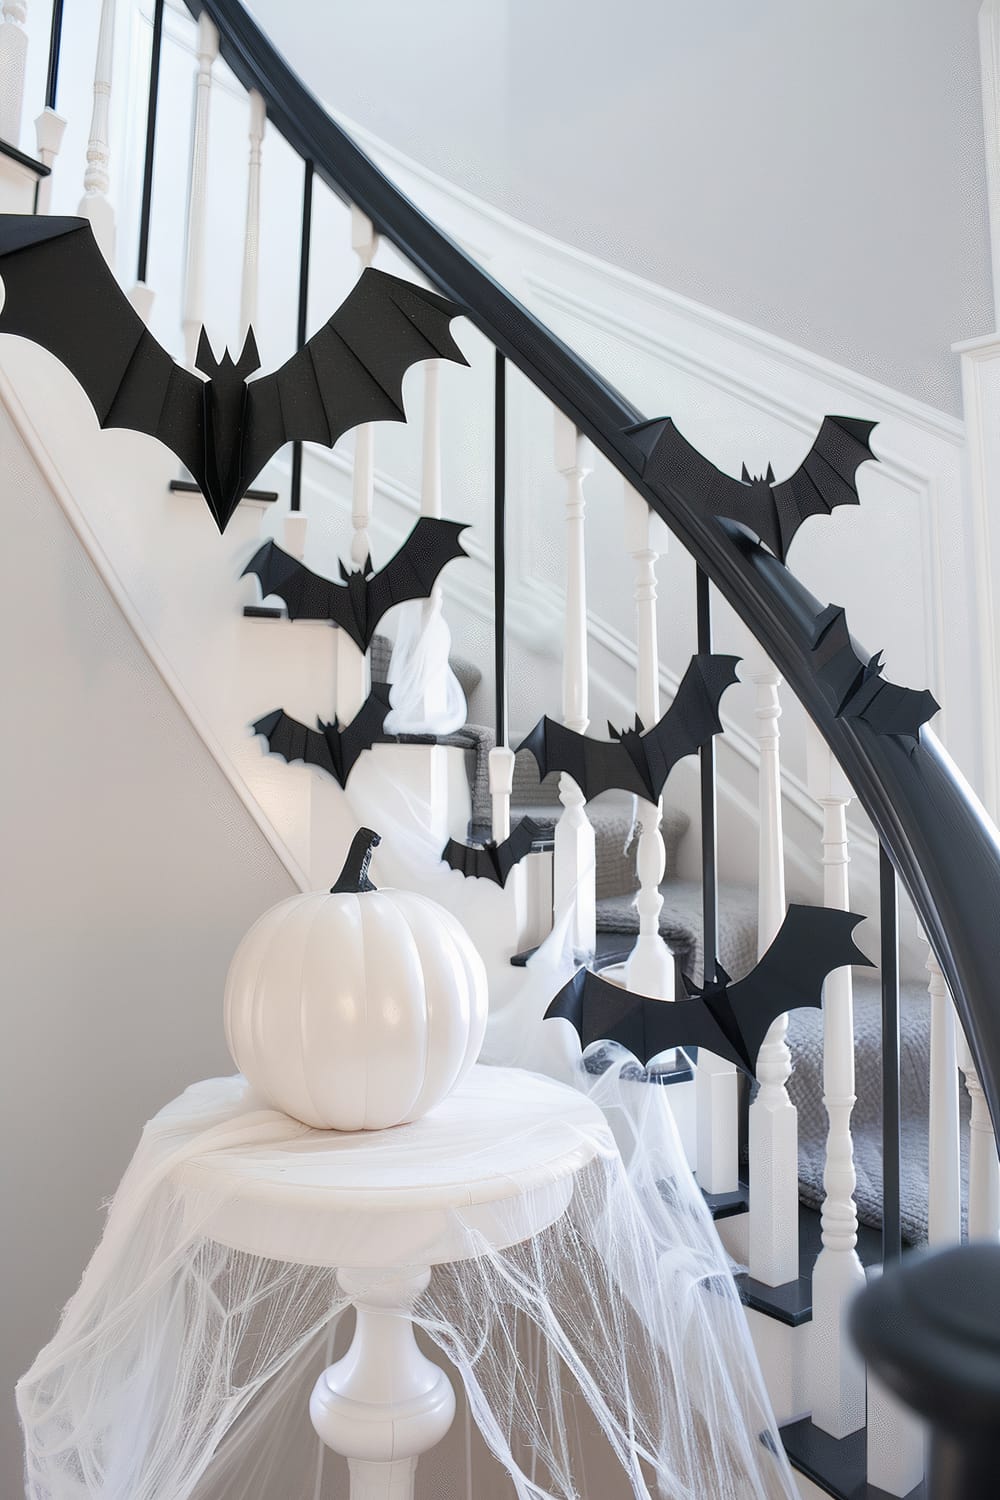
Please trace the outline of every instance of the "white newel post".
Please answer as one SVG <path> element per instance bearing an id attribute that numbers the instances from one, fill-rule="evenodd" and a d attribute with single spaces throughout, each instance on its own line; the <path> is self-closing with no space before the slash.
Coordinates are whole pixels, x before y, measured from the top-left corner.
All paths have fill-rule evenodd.
<path id="1" fill-rule="evenodd" d="M 584 479 L 590 471 L 588 442 L 565 416 L 557 410 L 555 414 L 555 465 L 566 481 L 566 609 L 562 690 L 562 722 L 577 733 L 585 733 L 589 723 L 589 684 L 586 579 Z M 596 944 L 595 837 L 581 789 L 567 773 L 560 775 L 559 794 L 564 810 L 555 829 L 553 878 L 555 911 L 561 914 L 572 900 L 574 946 L 578 953 L 592 953 Z"/>
<path id="2" fill-rule="evenodd" d="M 822 1247 L 814 1267 L 810 1392 L 813 1423 L 838 1440 L 866 1425 L 866 1385 L 864 1365 L 848 1333 L 845 1320 L 848 1305 L 865 1284 L 865 1274 L 856 1250 L 858 1221 L 854 1196 L 856 1184 L 850 1117 L 856 1101 L 852 972 L 844 967 L 829 975 L 824 986 L 823 1020 L 824 1036 L 823 1071 L 824 1104 L 828 1115 L 822 1214 Z M 808 726 L 808 789 L 823 811 L 822 852 L 825 907 L 849 911 L 849 856 L 846 813 L 854 793 L 828 746 L 812 725 Z"/>
<path id="3" fill-rule="evenodd" d="M 352 485 L 352 520 L 351 565 L 363 568 L 370 554 L 369 528 L 371 519 L 374 489 L 374 425 L 366 424 L 356 428 Z M 370 691 L 370 666 L 367 653 L 360 652 L 343 629 L 337 632 L 337 712 L 341 722 L 351 721 Z M 378 237 L 370 220 L 356 208 L 351 209 L 351 243 L 362 271 L 372 264 L 378 249 Z"/>
<path id="4" fill-rule="evenodd" d="M 240 303 L 241 345 L 249 329 L 257 324 L 258 312 L 262 146 L 266 127 L 266 110 L 264 98 L 257 90 L 251 90 L 248 97 L 249 107 L 249 160 Z"/>
<path id="5" fill-rule="evenodd" d="M 109 168 L 110 156 L 110 107 L 116 7 L 115 0 L 102 0 L 93 88 L 94 101 L 87 152 L 87 166 L 84 178 L 84 193 L 77 212 L 90 220 L 95 238 L 108 262 L 113 264 L 115 245 L 115 225 L 114 212 L 107 196 L 110 184 Z"/>
<path id="6" fill-rule="evenodd" d="M 663 521 L 628 483 L 624 491 L 625 544 L 635 566 L 635 602 L 637 673 L 636 700 L 638 716 L 648 731 L 660 718 L 656 562 L 667 550 L 669 535 Z M 659 934 L 659 921 L 663 900 L 660 888 L 665 872 L 665 847 L 661 831 L 662 798 L 655 803 L 638 800 L 639 837 L 637 855 L 639 935 L 624 968 L 627 988 L 666 1000 L 674 1000 L 674 955 Z"/>
<path id="7" fill-rule="evenodd" d="M 56 158 L 59 154 L 67 121 L 51 108 L 46 107 L 37 118 L 35 122 L 37 155 L 39 160 L 50 169 L 50 175 L 40 180 L 38 184 L 37 211 L 40 215 L 50 213 L 53 179 L 52 172 Z"/>
<path id="8" fill-rule="evenodd" d="M 187 363 L 193 370 L 201 329 L 205 320 L 205 260 L 207 229 L 207 179 L 212 69 L 219 51 L 219 34 L 206 11 L 199 18 L 197 32 L 197 65 L 188 206 L 187 237 L 182 319 Z"/>
<path id="9" fill-rule="evenodd" d="M 971 1104 L 968 1204 L 968 1239 L 997 1239 L 1000 1234 L 1000 1166 L 998 1162 L 997 1145 L 988 1106 L 971 1053 L 964 1036 L 960 1034 L 958 1056 Z"/>
<path id="10" fill-rule="evenodd" d="M 799 1277 L 797 1115 L 786 1090 L 791 1071 L 791 1054 L 786 1042 L 787 1014 L 774 1020 L 758 1053 L 756 1074 L 760 1087 L 749 1112 L 750 1202 L 749 1239 L 749 1275 L 767 1285 L 776 1286 Z M 758 952 L 762 955 L 772 942 L 785 916 L 784 864 L 778 720 L 781 712 L 778 690 L 781 678 L 769 662 L 762 664 L 750 676 L 755 685 L 759 748 L 759 876 Z"/>
<path id="11" fill-rule="evenodd" d="M 929 1151 L 928 1240 L 931 1247 L 957 1243 L 961 1237 L 961 1205 L 959 1079 L 955 1016 L 950 994 L 941 969 L 929 946 L 926 966 L 929 976 L 931 1015 L 929 1094 Z"/>
<path id="12" fill-rule="evenodd" d="M 20 137 L 28 38 L 24 28 L 27 16 L 27 0 L 4 0 L 0 25 L 0 140 L 18 148 Z"/>

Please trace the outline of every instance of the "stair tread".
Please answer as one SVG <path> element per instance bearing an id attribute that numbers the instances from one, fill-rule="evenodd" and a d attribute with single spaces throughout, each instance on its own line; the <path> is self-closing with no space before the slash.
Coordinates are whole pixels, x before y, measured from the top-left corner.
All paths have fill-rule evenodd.
<path id="1" fill-rule="evenodd" d="M 866 1429 L 862 1428 L 842 1439 L 836 1439 L 815 1426 L 808 1417 L 781 1427 L 780 1435 L 792 1466 L 838 1500 L 889 1500 L 887 1492 L 867 1483 Z M 904 1500 L 924 1500 L 927 1488 L 922 1483 L 908 1493 Z"/>

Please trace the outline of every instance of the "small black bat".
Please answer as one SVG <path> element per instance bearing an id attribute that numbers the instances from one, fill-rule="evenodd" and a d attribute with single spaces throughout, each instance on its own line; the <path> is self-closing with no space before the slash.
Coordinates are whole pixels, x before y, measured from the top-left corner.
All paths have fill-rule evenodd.
<path id="1" fill-rule="evenodd" d="M 850 636 L 844 609 L 831 604 L 814 619 L 811 639 L 812 659 L 817 678 L 836 716 L 863 720 L 878 734 L 899 736 L 912 754 L 918 742 L 921 726 L 940 709 L 930 690 L 916 690 L 896 685 L 882 678 L 881 651 L 867 660 L 859 655 Z"/>
<path id="2" fill-rule="evenodd" d="M 381 732 L 389 706 L 389 689 L 387 684 L 376 684 L 352 721 L 342 727 L 337 720 L 327 724 L 318 719 L 316 729 L 311 729 L 279 709 L 253 723 L 253 731 L 267 739 L 269 753 L 280 755 L 289 763 L 297 760 L 319 766 L 344 787 L 353 767 L 362 753 L 376 743 L 390 739 Z"/>
<path id="3" fill-rule="evenodd" d="M 247 383 L 260 364 L 252 329 L 235 364 L 228 351 L 216 361 L 203 328 L 195 364 L 207 380 L 176 364 L 143 324 L 108 268 L 87 219 L 5 214 L 0 217 L 0 269 L 5 291 L 0 330 L 40 343 L 68 367 L 89 397 L 102 427 L 129 428 L 157 438 L 182 460 L 200 487 L 221 532 L 244 494 L 269 459 L 288 441 L 311 441 L 332 447 L 344 432 L 364 422 L 405 420 L 401 393 L 404 374 L 412 363 L 435 357 L 467 364 L 448 328 L 459 309 L 446 299 L 399 278 L 368 268 L 329 322 L 276 372 Z"/>
<path id="4" fill-rule="evenodd" d="M 875 458 L 868 441 L 876 422 L 840 416 L 825 416 L 809 454 L 790 478 L 776 484 L 770 464 L 763 477 L 752 477 L 744 464 L 740 481 L 715 467 L 683 437 L 670 418 L 656 419 L 628 429 L 645 453 L 644 479 L 676 489 L 686 500 L 712 516 L 728 518 L 745 526 L 783 562 L 792 540 L 802 522 L 813 514 L 829 514 L 837 504 L 859 504 L 855 473 L 862 462 Z"/>
<path id="5" fill-rule="evenodd" d="M 499 843 L 491 841 L 477 847 L 451 839 L 445 847 L 441 857 L 451 868 L 460 872 L 466 877 L 488 879 L 504 887 L 510 872 L 530 851 L 534 843 L 546 830 L 529 817 L 524 817 L 515 825 L 507 839 Z"/>
<path id="6" fill-rule="evenodd" d="M 567 1018 L 579 1033 L 583 1050 L 598 1040 L 619 1042 L 645 1064 L 668 1048 L 697 1046 L 722 1058 L 754 1077 L 758 1051 L 774 1018 L 796 1008 L 821 1007 L 823 982 L 834 969 L 853 964 L 872 966 L 852 941 L 853 929 L 864 919 L 848 911 L 790 904 L 783 923 L 770 947 L 749 975 L 735 983 L 717 966 L 718 979 L 700 989 L 685 977 L 688 999 L 671 1002 L 627 991 L 587 969 L 580 969 L 553 999 L 544 1018 Z"/>
<path id="7" fill-rule="evenodd" d="M 348 570 L 340 563 L 341 584 L 310 571 L 302 562 L 283 551 L 272 539 L 264 543 L 246 566 L 242 576 L 257 575 L 264 596 L 274 594 L 285 602 L 290 619 L 329 620 L 344 629 L 363 652 L 367 649 L 382 617 L 391 607 L 406 600 L 428 597 L 442 568 L 452 559 L 467 556 L 459 541 L 466 524 L 425 517 L 417 521 L 401 548 L 381 570 L 373 574 L 370 556 L 362 569 Z"/>
<path id="8" fill-rule="evenodd" d="M 672 768 L 681 758 L 696 751 L 722 728 L 717 710 L 723 691 L 737 680 L 737 657 L 706 653 L 693 656 L 668 710 L 648 733 L 637 716 L 634 729 L 617 731 L 609 724 L 610 742 L 579 735 L 545 716 L 518 747 L 533 754 L 542 777 L 554 770 L 567 772 L 576 782 L 587 801 L 614 787 L 656 803 Z"/>

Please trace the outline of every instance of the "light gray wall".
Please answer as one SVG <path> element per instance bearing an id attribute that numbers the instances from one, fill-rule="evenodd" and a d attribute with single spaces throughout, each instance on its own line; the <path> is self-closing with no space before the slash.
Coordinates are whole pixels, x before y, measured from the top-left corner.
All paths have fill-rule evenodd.
<path id="1" fill-rule="evenodd" d="M 384 0 L 297 0 L 250 0 L 266 30 L 318 95 L 432 169 L 552 235 L 945 409 L 959 410 L 958 373 L 951 343 L 992 330 L 975 0 L 842 0 L 825 6 L 794 0 L 722 0 L 709 6 L 685 0 Z"/>
<path id="2" fill-rule="evenodd" d="M 17 555 L 0 596 L 3 719 L 0 824 L 3 830 L 0 1023 L 0 1140 L 2 1333 L 0 1340 L 0 1496 L 21 1494 L 21 1450 L 11 1393 L 13 1383 L 48 1337 L 100 1234 L 102 1201 L 112 1193 L 147 1118 L 192 1080 L 232 1070 L 222 1032 L 222 988 L 228 961 L 242 933 L 266 907 L 291 893 L 292 883 L 135 638 L 0 411 L 0 517 L 8 555 Z"/>

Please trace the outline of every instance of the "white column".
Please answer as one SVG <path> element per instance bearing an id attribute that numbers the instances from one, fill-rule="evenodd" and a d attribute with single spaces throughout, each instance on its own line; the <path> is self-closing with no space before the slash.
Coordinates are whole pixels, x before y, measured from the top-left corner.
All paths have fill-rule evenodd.
<path id="1" fill-rule="evenodd" d="M 660 716 L 656 565 L 658 557 L 666 552 L 670 535 L 663 521 L 626 482 L 624 494 L 625 545 L 635 565 L 635 617 L 637 664 L 636 711 L 646 730 L 651 729 Z M 639 835 L 637 855 L 639 934 L 625 967 L 625 980 L 627 988 L 666 1000 L 674 999 L 674 955 L 659 934 L 659 921 L 663 900 L 660 890 L 665 871 L 665 847 L 661 832 L 662 798 L 653 803 L 640 799 L 638 805 Z"/>
<path id="2" fill-rule="evenodd" d="M 968 1204 L 968 1239 L 997 1239 L 1000 1234 L 1000 1167 L 995 1136 L 988 1106 L 971 1053 L 964 1036 L 960 1034 L 958 1050 L 959 1065 L 965 1077 L 965 1085 L 971 1101 L 970 1146 Z"/>
<path id="3" fill-rule="evenodd" d="M 351 1500 L 413 1500 L 417 1458 L 445 1437 L 455 1414 L 455 1394 L 446 1374 L 426 1358 L 417 1346 L 410 1316 L 411 1307 L 429 1282 L 430 1270 L 413 1268 L 401 1272 L 340 1270 L 337 1279 L 356 1307 L 357 1322 L 353 1339 L 346 1356 L 319 1375 L 310 1400 L 310 1419 L 323 1444 L 349 1459 Z"/>
<path id="4" fill-rule="evenodd" d="M 93 88 L 94 100 L 84 180 L 84 195 L 80 202 L 78 212 L 90 220 L 96 240 L 109 263 L 113 264 L 115 244 L 115 225 L 114 212 L 107 196 L 110 184 L 109 168 L 110 154 L 110 106 L 116 5 L 114 0 L 102 0 Z"/>
<path id="5" fill-rule="evenodd" d="M 942 1246 L 958 1242 L 961 1237 L 961 1206 L 959 1080 L 955 1017 L 952 1002 L 942 971 L 932 950 L 928 948 L 926 966 L 929 976 L 931 1015 L 929 1096 L 929 1155 L 928 1238 L 930 1246 Z"/>
<path id="6" fill-rule="evenodd" d="M 589 723 L 589 684 L 586 583 L 584 479 L 590 471 L 589 444 L 562 413 L 555 414 L 555 464 L 567 483 L 565 504 L 567 563 L 562 705 L 563 724 L 578 733 L 585 733 Z M 562 773 L 558 790 L 564 810 L 554 833 L 554 909 L 561 914 L 572 900 L 574 948 L 581 953 L 593 952 L 596 941 L 595 876 L 595 840 L 582 791 L 568 774 Z"/>
<path id="7" fill-rule="evenodd" d="M 42 215 L 50 212 L 53 179 L 52 172 L 55 160 L 60 150 L 67 121 L 47 106 L 37 118 L 35 122 L 37 155 L 39 160 L 50 169 L 50 175 L 40 180 L 38 185 L 37 212 Z"/>
<path id="8" fill-rule="evenodd" d="M 190 368 L 194 367 L 200 333 L 205 320 L 205 261 L 207 226 L 207 182 L 212 69 L 219 50 L 218 30 L 204 10 L 199 18 L 197 30 L 197 66 L 188 208 L 186 255 L 182 319 L 187 363 Z"/>
<path id="9" fill-rule="evenodd" d="M 823 1012 L 824 1042 L 823 1067 L 824 1103 L 828 1116 L 822 1215 L 822 1246 L 813 1271 L 812 1357 L 810 1364 L 810 1392 L 813 1423 L 838 1439 L 866 1425 L 865 1367 L 847 1331 L 845 1321 L 847 1306 L 865 1284 L 865 1274 L 856 1250 L 858 1222 L 854 1195 L 856 1184 L 850 1116 L 856 1101 L 852 973 L 848 967 L 832 972 L 825 982 Z M 809 724 L 807 761 L 810 792 L 822 810 L 823 905 L 832 909 L 849 910 L 849 857 L 846 812 L 854 793 L 820 734 Z"/>
<path id="10" fill-rule="evenodd" d="M 787 1014 L 773 1021 L 757 1057 L 756 1074 L 760 1087 L 749 1112 L 750 1196 L 749 1265 L 751 1277 L 773 1287 L 798 1278 L 798 1187 L 797 1114 L 786 1089 L 791 1070 L 791 1054 L 786 1042 Z M 759 876 L 758 952 L 762 955 L 772 942 L 785 916 L 784 869 L 778 720 L 781 712 L 778 690 L 781 679 L 770 663 L 764 663 L 751 675 L 757 690 L 756 712 L 759 744 Z"/>
<path id="11" fill-rule="evenodd" d="M 20 145 L 20 139 L 26 60 L 28 40 L 25 25 L 27 14 L 27 0 L 4 0 L 0 25 L 0 140 L 16 147 Z"/>
<path id="12" fill-rule="evenodd" d="M 241 346 L 248 330 L 257 324 L 258 310 L 260 229 L 260 206 L 262 147 L 266 125 L 266 111 L 264 99 L 258 91 L 252 89 L 249 94 L 249 161 L 240 304 Z"/>

